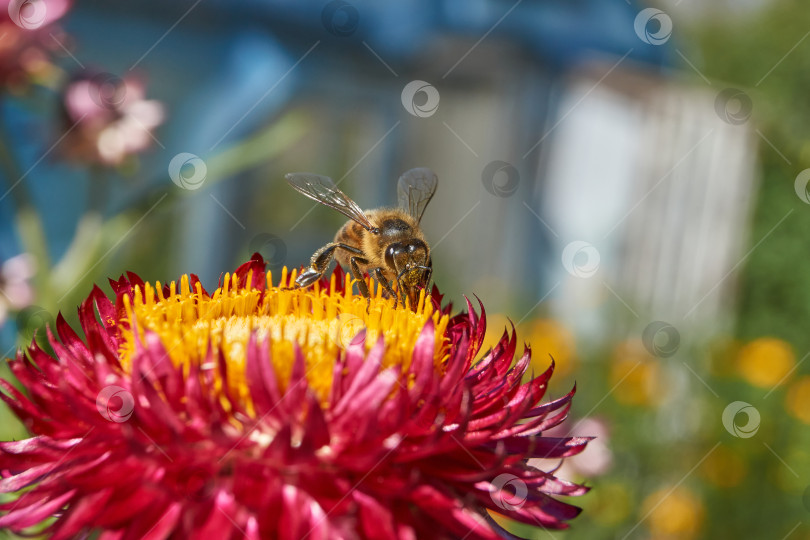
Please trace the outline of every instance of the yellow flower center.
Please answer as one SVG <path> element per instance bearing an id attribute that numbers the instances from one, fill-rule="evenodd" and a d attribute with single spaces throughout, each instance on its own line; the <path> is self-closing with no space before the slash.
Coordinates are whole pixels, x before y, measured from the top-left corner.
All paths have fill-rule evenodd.
<path id="1" fill-rule="evenodd" d="M 408 369 L 417 338 L 429 318 L 435 323 L 434 365 L 441 370 L 447 351 L 447 341 L 444 336 L 448 321 L 422 294 L 415 310 L 394 306 L 394 299 L 382 298 L 382 288 L 377 286 L 368 305 L 364 297 L 353 294 L 350 276 L 346 276 L 345 293 L 337 292 L 334 274 L 328 291 L 317 286 L 305 289 L 286 289 L 286 284 L 295 282 L 295 271 L 290 276 L 284 267 L 279 286 L 273 286 L 271 271 L 266 274 L 266 290 L 238 286 L 238 276 L 226 274 L 222 286 L 210 296 L 206 295 L 199 284 L 192 291 L 188 275 L 181 276 L 179 291 L 173 281 L 166 296 L 160 283 L 135 288 L 134 298 L 123 297 L 127 316 L 119 325 L 122 335 L 120 357 L 123 368 L 130 371 L 137 341 L 142 342 L 147 329 L 157 334 L 173 364 L 188 373 L 188 366 L 195 364 L 216 374 L 217 385 L 221 388 L 216 361 L 206 363 L 209 350 L 222 350 L 227 365 L 229 390 L 252 412 L 252 406 L 245 378 L 248 340 L 254 331 L 260 340 L 270 339 L 271 360 L 282 392 L 289 381 L 294 359 L 294 343 L 298 344 L 305 358 L 307 381 L 323 405 L 327 405 L 332 383 L 334 366 L 341 350 L 345 350 L 361 330 L 367 330 L 364 345 L 367 352 L 383 336 L 385 347 L 383 368 L 398 366 L 403 370 Z"/>

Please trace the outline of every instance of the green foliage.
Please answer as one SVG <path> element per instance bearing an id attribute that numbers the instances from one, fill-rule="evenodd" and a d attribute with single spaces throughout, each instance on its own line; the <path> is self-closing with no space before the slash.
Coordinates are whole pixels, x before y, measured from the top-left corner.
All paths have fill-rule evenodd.
<path id="1" fill-rule="evenodd" d="M 786 339 L 802 351 L 810 350 L 810 338 L 802 321 L 810 320 L 810 238 L 810 207 L 797 197 L 793 187 L 796 176 L 810 165 L 810 104 L 807 98 L 810 85 L 810 14 L 805 3 L 799 0 L 781 0 L 770 5 L 761 12 L 743 19 L 723 14 L 706 23 L 693 24 L 690 31 L 703 59 L 701 70 L 710 80 L 741 88 L 750 94 L 754 107 L 751 121 L 760 133 L 761 186 L 756 204 L 749 243 L 754 249 L 746 261 L 740 282 L 739 335 L 745 339 L 770 334 Z M 786 215 L 787 219 L 775 230 L 771 230 Z"/>

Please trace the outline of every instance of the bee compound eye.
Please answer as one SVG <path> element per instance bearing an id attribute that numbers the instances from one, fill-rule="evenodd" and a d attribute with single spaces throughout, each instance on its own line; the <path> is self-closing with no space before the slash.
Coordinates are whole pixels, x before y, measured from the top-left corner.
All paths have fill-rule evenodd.
<path id="1" fill-rule="evenodd" d="M 418 251 L 427 251 L 426 246 L 421 240 L 416 239 L 408 243 L 407 248 L 409 253 L 413 254 Z"/>

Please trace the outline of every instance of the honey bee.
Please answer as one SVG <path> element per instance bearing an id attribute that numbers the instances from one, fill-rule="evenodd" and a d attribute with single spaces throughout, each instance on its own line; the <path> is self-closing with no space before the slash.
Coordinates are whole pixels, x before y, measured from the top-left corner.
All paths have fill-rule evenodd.
<path id="1" fill-rule="evenodd" d="M 404 173 L 398 180 L 398 208 L 382 208 L 364 211 L 338 188 L 331 178 L 310 173 L 289 173 L 285 177 L 292 187 L 307 197 L 336 210 L 351 219 L 336 234 L 333 241 L 316 251 L 311 258 L 309 266 L 297 277 L 294 288 L 308 287 L 321 277 L 333 259 L 349 271 L 358 284 L 361 294 L 370 302 L 369 289 L 363 277 L 366 273 L 375 279 L 390 296 L 415 310 L 420 288 L 427 288 L 432 275 L 432 263 L 430 249 L 420 228 L 421 218 L 437 187 L 438 179 L 434 172 L 426 168 L 414 168 Z M 397 292 L 393 288 L 393 283 L 397 284 Z"/>

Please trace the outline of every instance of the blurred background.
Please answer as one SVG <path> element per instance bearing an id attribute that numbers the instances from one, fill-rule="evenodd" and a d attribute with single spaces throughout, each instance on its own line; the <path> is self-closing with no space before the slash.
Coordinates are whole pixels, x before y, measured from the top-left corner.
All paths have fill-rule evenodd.
<path id="1" fill-rule="evenodd" d="M 309 171 L 330 176 L 365 209 L 396 203 L 396 177 L 412 167 L 431 167 L 441 182 L 422 222 L 434 252 L 434 281 L 457 306 L 476 294 L 486 307 L 492 344 L 511 321 L 533 349 L 536 372 L 557 360 L 552 398 L 578 385 L 572 418 L 560 432 L 600 437 L 582 455 L 565 463 L 562 475 L 594 486 L 571 530 L 559 533 L 515 528 L 530 538 L 578 539 L 810 538 L 810 285 L 810 12 L 801 0 L 669 0 L 649 4 L 632 0 L 254 1 L 105 2 L 98 0 L 0 0 L 0 353 L 9 357 L 61 312 L 70 323 L 94 284 L 131 270 L 152 282 L 197 272 L 206 288 L 257 250 L 276 268 L 301 265 L 339 229 L 345 218 L 296 194 L 282 178 L 285 172 Z M 0 421 L 2 439 L 25 437 L 25 432 L 3 408 Z"/>

